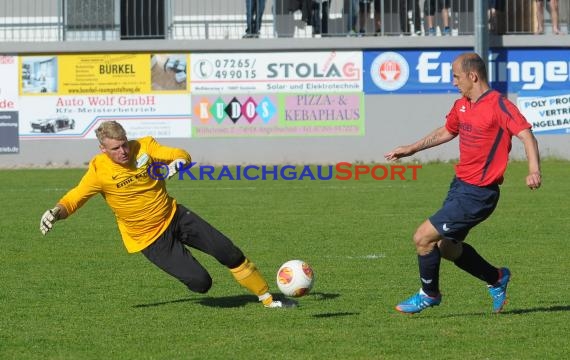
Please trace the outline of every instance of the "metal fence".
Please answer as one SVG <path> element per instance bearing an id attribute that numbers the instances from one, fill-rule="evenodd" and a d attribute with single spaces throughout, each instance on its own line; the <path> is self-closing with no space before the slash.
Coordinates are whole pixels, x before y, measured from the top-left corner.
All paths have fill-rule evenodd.
<path id="1" fill-rule="evenodd" d="M 474 34 L 473 0 L 251 0 L 11 0 L 0 0 L 0 42 L 29 42 L 90 41 L 145 39 L 201 40 L 210 39 L 275 38 L 281 37 L 302 38 L 333 36 L 457 36 Z M 499 6 L 494 16 L 490 14 L 490 32 L 509 35 L 538 33 L 540 20 L 534 0 L 498 0 Z M 568 33 L 568 23 L 570 16 L 569 0 L 558 0 L 558 26 L 560 33 Z M 544 24 L 542 34 L 553 34 L 556 29 L 549 7 L 552 2 L 543 1 L 544 11 Z M 256 12 L 252 10 L 252 21 L 247 15 L 248 1 L 259 9 L 259 31 L 255 24 Z"/>

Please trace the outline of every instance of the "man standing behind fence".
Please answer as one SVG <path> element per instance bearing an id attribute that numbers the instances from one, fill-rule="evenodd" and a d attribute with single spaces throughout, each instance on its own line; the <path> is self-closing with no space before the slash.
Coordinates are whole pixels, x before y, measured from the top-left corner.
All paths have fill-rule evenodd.
<path id="1" fill-rule="evenodd" d="M 399 0 L 399 6 L 400 26 L 402 34 L 407 35 L 421 35 L 421 17 L 419 4 L 419 0 Z"/>
<path id="2" fill-rule="evenodd" d="M 262 22 L 262 17 L 264 12 L 265 4 L 265 0 L 246 0 L 246 23 L 247 21 L 246 33 L 242 38 L 258 38 Z"/>
<path id="3" fill-rule="evenodd" d="M 550 13 L 552 28 L 552 33 L 556 35 L 561 34 L 559 23 L 559 15 L 558 0 L 547 0 L 549 5 Z M 536 22 L 536 34 L 544 34 L 544 0 L 535 0 Z"/>

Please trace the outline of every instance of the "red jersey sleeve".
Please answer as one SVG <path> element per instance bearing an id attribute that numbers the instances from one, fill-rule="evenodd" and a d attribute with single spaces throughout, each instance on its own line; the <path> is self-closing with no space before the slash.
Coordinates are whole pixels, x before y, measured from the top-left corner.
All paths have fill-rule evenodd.
<path id="1" fill-rule="evenodd" d="M 445 126 L 448 131 L 452 134 L 457 135 L 459 132 L 459 122 L 458 109 L 460 108 L 460 104 L 461 100 L 457 100 L 449 112 L 446 116 L 446 121 Z"/>
<path id="2" fill-rule="evenodd" d="M 503 117 L 504 118 L 502 122 L 510 134 L 515 136 L 524 130 L 532 128 L 531 124 L 527 120 L 524 116 L 514 104 L 509 100 L 503 96 L 499 100 L 499 105 L 502 111 Z"/>

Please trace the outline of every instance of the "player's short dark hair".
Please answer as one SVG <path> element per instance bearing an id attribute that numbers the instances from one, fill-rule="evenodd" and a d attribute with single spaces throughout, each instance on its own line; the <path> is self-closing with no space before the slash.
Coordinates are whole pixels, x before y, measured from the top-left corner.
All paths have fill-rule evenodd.
<path id="1" fill-rule="evenodd" d="M 461 63 L 461 67 L 462 71 L 466 73 L 471 72 L 475 72 L 479 77 L 482 81 L 487 81 L 487 72 L 484 60 L 478 54 L 474 53 L 469 53 L 463 55 Z"/>

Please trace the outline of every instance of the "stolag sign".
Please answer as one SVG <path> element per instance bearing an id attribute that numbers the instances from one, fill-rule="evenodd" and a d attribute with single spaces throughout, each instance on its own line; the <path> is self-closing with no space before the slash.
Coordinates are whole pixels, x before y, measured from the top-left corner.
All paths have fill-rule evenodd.
<path id="1" fill-rule="evenodd" d="M 273 53 L 204 54 L 191 54 L 192 77 L 190 83 L 192 94 L 210 94 L 214 92 L 220 94 L 245 92 L 249 93 L 291 92 L 305 91 L 316 92 L 331 92 L 362 91 L 362 52 L 356 51 L 345 51 L 341 52 L 332 51 L 328 52 L 320 52 L 284 53 L 277 56 Z"/>

